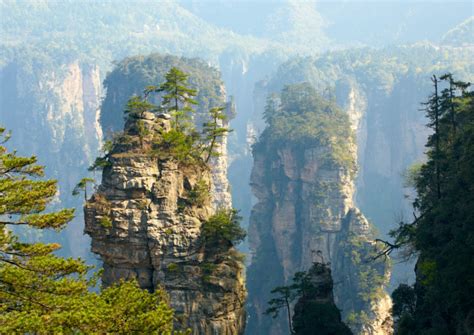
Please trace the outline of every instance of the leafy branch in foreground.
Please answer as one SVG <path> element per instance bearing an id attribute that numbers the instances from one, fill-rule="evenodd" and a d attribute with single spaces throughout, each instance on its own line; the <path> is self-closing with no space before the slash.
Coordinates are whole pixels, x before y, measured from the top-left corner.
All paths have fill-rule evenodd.
<path id="1" fill-rule="evenodd" d="M 63 259 L 53 253 L 61 247 L 56 243 L 24 243 L 12 231 L 11 227 L 22 225 L 27 229 L 62 229 L 73 218 L 74 210 L 66 209 L 48 213 L 43 212 L 57 194 L 56 180 L 40 180 L 44 173 L 44 168 L 36 164 L 36 157 L 22 157 L 13 152 L 9 152 L 4 145 L 8 138 L 4 128 L 0 128 L 0 215 L 4 218 L 0 224 L 0 334 L 33 333 L 45 334 L 60 333 L 89 334 L 94 333 L 148 333 L 173 334 L 173 311 L 169 306 L 165 293 L 161 290 L 150 293 L 139 288 L 136 282 L 122 282 L 104 289 L 97 293 L 90 291 L 97 285 L 98 273 L 89 278 L 88 273 L 92 269 L 79 259 Z M 79 183 L 79 189 L 86 186 L 90 179 L 86 178 Z"/>

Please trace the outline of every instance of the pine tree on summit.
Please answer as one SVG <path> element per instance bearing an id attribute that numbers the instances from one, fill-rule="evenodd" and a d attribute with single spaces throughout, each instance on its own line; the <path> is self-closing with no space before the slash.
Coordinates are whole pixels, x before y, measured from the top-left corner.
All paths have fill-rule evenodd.
<path id="1" fill-rule="evenodd" d="M 175 67 L 172 67 L 166 75 L 166 81 L 157 88 L 156 87 L 156 92 L 164 92 L 165 94 L 162 98 L 162 106 L 165 106 L 175 118 L 174 123 L 175 130 L 181 130 L 187 128 L 191 113 L 196 112 L 190 105 L 196 105 L 197 101 L 193 98 L 197 94 L 196 90 L 192 89 L 187 86 L 188 75 Z"/>

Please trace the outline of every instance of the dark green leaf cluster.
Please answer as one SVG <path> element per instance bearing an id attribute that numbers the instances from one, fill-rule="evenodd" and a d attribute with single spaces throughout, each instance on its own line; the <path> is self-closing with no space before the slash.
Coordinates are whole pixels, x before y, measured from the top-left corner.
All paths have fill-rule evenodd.
<path id="1" fill-rule="evenodd" d="M 205 205 L 207 201 L 211 198 L 210 189 L 210 185 L 204 180 L 200 179 L 192 188 L 188 193 L 188 199 L 193 206 L 199 206 L 201 207 Z"/>
<path id="2" fill-rule="evenodd" d="M 189 123 L 191 119 L 191 115 L 190 114 L 196 111 L 190 106 L 199 104 L 194 98 L 197 94 L 197 91 L 188 87 L 188 75 L 175 67 L 172 67 L 165 76 L 166 81 L 153 91 L 158 92 L 163 92 L 162 101 L 162 107 L 172 115 L 174 116 L 174 128 L 178 129 L 189 127 Z"/>
<path id="3" fill-rule="evenodd" d="M 235 245 L 243 241 L 246 235 L 245 230 L 240 227 L 241 216 L 238 215 L 238 211 L 234 209 L 218 209 L 214 215 L 209 218 L 206 222 L 204 222 L 201 228 L 201 235 L 204 242 L 208 245 L 213 245 L 221 243 L 228 243 Z"/>
<path id="4" fill-rule="evenodd" d="M 203 163 L 203 152 L 205 148 L 202 143 L 200 134 L 194 129 L 190 129 L 186 132 L 176 129 L 170 129 L 169 131 L 161 133 L 161 134 L 153 144 L 151 153 L 156 156 L 163 157 L 169 156 L 181 163 L 189 165 Z"/>
<path id="5" fill-rule="evenodd" d="M 124 111 L 125 119 L 132 118 L 139 119 L 137 118 L 142 118 L 145 112 L 153 112 L 157 111 L 156 106 L 149 102 L 145 99 L 143 99 L 139 96 L 135 95 L 130 98 L 127 103 Z"/>
<path id="6" fill-rule="evenodd" d="M 269 307 L 265 313 L 270 315 L 274 318 L 277 317 L 281 309 L 286 309 L 290 333 L 299 335 L 303 334 L 307 335 L 314 334 L 327 334 L 348 335 L 352 334 L 348 327 L 341 320 L 341 313 L 332 300 L 332 293 L 333 287 L 332 280 L 329 268 L 327 264 L 319 263 L 314 263 L 312 267 L 307 271 L 297 272 L 294 276 L 291 284 L 287 286 L 280 286 L 273 289 L 271 293 L 277 296 L 268 301 Z M 295 307 L 294 316 L 291 318 L 291 307 L 296 299 L 298 301 Z"/>
<path id="7" fill-rule="evenodd" d="M 468 90 L 469 84 L 455 81 L 450 73 L 439 78 L 433 76 L 434 92 L 425 105 L 430 127 L 433 131 L 427 142 L 427 160 L 416 173 L 412 179 L 417 195 L 413 205 L 416 211 L 414 221 L 410 223 L 402 223 L 399 228 L 392 232 L 396 246 L 408 248 L 412 252 L 419 255 L 416 270 L 416 283 L 413 288 L 401 287 L 394 292 L 395 315 L 400 321 L 398 330 L 400 334 L 423 334 L 427 333 L 446 334 L 470 334 L 474 332 L 474 301 L 471 296 L 474 291 L 474 221 L 472 215 L 474 211 L 474 155 L 474 93 Z"/>

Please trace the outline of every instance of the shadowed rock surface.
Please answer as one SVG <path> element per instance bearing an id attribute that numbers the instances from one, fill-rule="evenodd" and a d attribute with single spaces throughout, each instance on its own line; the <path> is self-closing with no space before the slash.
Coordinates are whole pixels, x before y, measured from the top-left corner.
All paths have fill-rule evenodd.
<path id="1" fill-rule="evenodd" d="M 348 327 L 342 322 L 340 312 L 334 302 L 333 289 L 333 282 L 329 265 L 322 263 L 314 263 L 308 271 L 306 275 L 306 286 L 302 296 L 298 300 L 294 308 L 293 325 L 295 335 L 351 335 L 352 333 Z"/>

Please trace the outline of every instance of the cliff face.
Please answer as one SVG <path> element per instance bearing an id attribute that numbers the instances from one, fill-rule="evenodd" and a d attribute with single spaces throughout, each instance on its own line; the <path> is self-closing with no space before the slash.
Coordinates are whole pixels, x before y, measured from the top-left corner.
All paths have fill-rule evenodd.
<path id="1" fill-rule="evenodd" d="M 199 205 L 191 204 L 190 191 L 200 182 L 212 184 L 211 172 L 205 167 L 197 165 L 185 166 L 168 157 L 153 156 L 145 152 L 151 141 L 151 135 L 143 139 L 141 145 L 137 134 L 136 121 L 129 121 L 125 126 L 124 138 L 128 140 L 115 144 L 109 156 L 110 164 L 103 171 L 102 183 L 85 207 L 86 231 L 92 238 L 92 251 L 99 254 L 104 263 L 103 282 L 107 285 L 120 279 L 136 278 L 141 287 L 151 290 L 160 285 L 169 293 L 171 305 L 176 311 L 178 328 L 191 328 L 194 334 L 241 334 L 245 325 L 245 314 L 243 306 L 246 296 L 242 271 L 243 267 L 234 248 L 228 245 L 206 246 L 201 236 L 201 225 L 215 212 L 210 197 Z M 168 120 L 146 113 L 141 120 L 151 134 L 170 127 Z"/>
<path id="2" fill-rule="evenodd" d="M 70 197 L 74 187 L 84 174 L 100 147 L 101 131 L 98 121 L 101 90 L 99 67 L 74 61 L 58 65 L 54 61 L 46 62 L 33 61 L 27 58 L 18 60 L 2 67 L 0 71 L 0 123 L 15 134 L 8 144 L 26 155 L 37 155 L 40 163 L 46 166 L 46 174 L 50 177 L 58 180 L 59 191 L 58 198 L 64 207 L 72 207 L 81 205 L 81 199 Z M 89 258 L 89 253 L 86 247 L 90 242 L 82 234 L 83 227 L 82 217 L 77 217 L 62 233 L 63 252 L 76 257 Z"/>
<path id="3" fill-rule="evenodd" d="M 356 204 L 378 229 L 382 238 L 388 238 L 389 231 L 394 228 L 401 219 L 412 220 L 412 192 L 404 187 L 404 173 L 409 166 L 424 159 L 424 144 L 428 135 L 424 113 L 419 106 L 431 92 L 429 78 L 433 73 L 440 74 L 452 71 L 465 81 L 472 81 L 472 62 L 466 50 L 443 48 L 420 44 L 408 47 L 389 48 L 376 51 L 365 50 L 361 53 L 354 50 L 340 51 L 310 58 L 292 59 L 281 65 L 272 77 L 256 88 L 254 92 L 255 112 L 249 122 L 249 129 L 262 129 L 262 119 L 265 97 L 272 93 L 277 92 L 286 85 L 303 82 L 309 82 L 322 94 L 335 98 L 338 104 L 347 113 L 356 136 L 358 171 L 355 181 L 354 199 Z M 409 281 L 413 278 L 413 265 L 397 262 L 394 266 L 391 282 L 392 289 L 399 283 Z"/>
<path id="4" fill-rule="evenodd" d="M 393 322 L 391 316 L 392 303 L 390 297 L 384 290 L 390 276 L 388 266 L 384 261 L 374 261 L 375 252 L 373 239 L 372 226 L 358 209 L 353 207 L 347 213 L 342 222 L 341 229 L 336 237 L 335 250 L 332 260 L 333 276 L 334 280 L 337 284 L 334 289 L 337 305 L 342 311 L 343 318 L 356 334 L 392 334 Z"/>
<path id="5" fill-rule="evenodd" d="M 257 128 L 262 128 L 263 101 L 268 94 L 277 92 L 286 85 L 303 82 L 309 82 L 322 94 L 336 98 L 337 102 L 348 114 L 356 131 L 358 160 L 359 169 L 356 182 L 356 203 L 376 224 L 382 235 L 387 235 L 402 214 L 411 218 L 411 201 L 406 199 L 402 175 L 408 166 L 423 159 L 425 142 L 428 134 L 424 112 L 420 110 L 420 105 L 431 92 L 431 85 L 428 79 L 433 73 L 440 74 L 452 72 L 464 81 L 472 82 L 473 78 L 471 53 L 469 48 L 440 48 L 430 44 L 419 44 L 410 46 L 388 48 L 377 50 L 344 50 L 313 57 L 291 59 L 280 66 L 273 76 L 255 90 L 254 104 L 258 105 L 250 121 Z"/>
<path id="6" fill-rule="evenodd" d="M 251 267 L 249 271 L 249 282 L 253 283 L 263 276 L 262 271 L 267 272 L 269 267 L 276 269 L 276 276 L 269 281 L 249 287 L 251 304 L 257 322 L 254 326 L 261 329 L 269 328 L 268 334 L 283 334 L 284 327 L 275 322 L 272 326 L 261 314 L 265 311 L 269 291 L 280 282 L 287 282 L 295 272 L 307 268 L 319 257 L 326 262 L 330 262 L 336 283 L 335 297 L 338 307 L 342 309 L 344 318 L 355 317 L 354 313 L 362 311 L 372 320 L 359 325 L 354 325 L 354 329 L 364 328 L 363 334 L 390 334 L 382 331 L 377 323 L 390 322 L 390 303 L 385 309 L 380 307 L 379 300 L 390 300 L 382 290 L 388 276 L 388 271 L 384 263 L 362 269 L 362 260 L 366 261 L 373 248 L 370 225 L 352 202 L 353 192 L 353 183 L 349 174 L 343 170 L 328 168 L 322 164 L 328 149 L 317 146 L 302 149 L 287 145 L 276 149 L 274 157 L 270 153 L 275 149 L 265 148 L 254 151 L 255 164 L 252 173 L 252 186 L 257 202 L 252 211 L 249 230 L 249 239 L 253 255 Z M 377 287 L 364 287 L 369 279 Z M 272 256 L 273 251 L 277 257 Z"/>
<path id="7" fill-rule="evenodd" d="M 390 310 L 381 308 L 380 302 L 389 299 L 383 288 L 389 277 L 387 265 L 383 262 L 372 262 L 371 258 L 374 251 L 372 228 L 354 204 L 354 174 L 342 164 L 328 163 L 328 158 L 335 149 L 316 140 L 307 140 L 299 144 L 290 137 L 282 142 L 275 142 L 262 135 L 254 150 L 254 165 L 251 178 L 251 186 L 257 202 L 253 208 L 250 220 L 249 239 L 252 255 L 252 261 L 248 273 L 250 309 L 249 334 L 258 329 L 267 330 L 259 334 L 284 334 L 284 320 L 273 322 L 263 316 L 271 289 L 287 282 L 296 272 L 309 268 L 314 261 L 330 262 L 336 283 L 335 300 L 345 320 L 353 320 L 351 327 L 358 334 L 385 334 L 378 323 L 390 322 Z M 345 155 L 355 160 L 356 148 L 350 136 L 344 140 L 347 145 Z M 258 282 L 271 268 L 275 276 L 263 282 Z M 276 128 L 269 127 L 266 132 L 273 134 Z"/>

